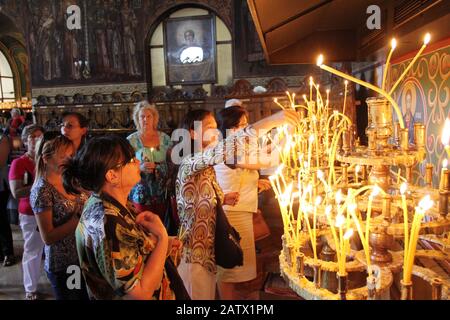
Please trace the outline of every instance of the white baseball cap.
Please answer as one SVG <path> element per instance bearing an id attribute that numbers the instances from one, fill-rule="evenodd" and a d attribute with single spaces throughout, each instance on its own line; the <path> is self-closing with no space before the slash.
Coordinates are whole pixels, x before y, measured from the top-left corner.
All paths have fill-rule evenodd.
<path id="1" fill-rule="evenodd" d="M 225 104 L 225 108 L 226 108 L 234 106 L 238 106 L 243 107 L 243 102 L 241 100 L 237 99 L 230 99 L 228 100 L 227 100 Z"/>

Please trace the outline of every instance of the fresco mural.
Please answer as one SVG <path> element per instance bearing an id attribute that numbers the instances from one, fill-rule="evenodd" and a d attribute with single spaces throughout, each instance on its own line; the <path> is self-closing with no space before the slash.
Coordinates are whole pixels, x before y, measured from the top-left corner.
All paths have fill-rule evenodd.
<path id="1" fill-rule="evenodd" d="M 26 36 L 30 51 L 32 71 L 33 86 L 47 86 L 53 84 L 86 83 L 128 81 L 142 81 L 143 41 L 138 41 L 138 30 L 141 30 L 141 20 L 136 15 L 143 3 L 139 2 L 126 0 L 89 1 L 85 0 L 42 1 L 26 0 L 26 8 L 31 18 L 29 22 Z M 73 13 L 67 14 L 67 8 L 71 5 L 76 5 L 81 9 L 80 14 L 81 29 L 69 29 L 66 22 Z"/>
<path id="2" fill-rule="evenodd" d="M 420 171 L 422 177 L 424 176 L 426 163 L 434 164 L 433 184 L 436 188 L 438 181 L 443 159 L 447 157 L 440 139 L 444 122 L 446 117 L 450 117 L 450 38 L 445 41 L 441 42 L 440 47 L 422 56 L 411 69 L 401 85 L 394 94 L 394 98 L 401 108 L 406 125 L 410 132 L 410 139 L 413 138 L 414 123 L 423 123 L 426 129 L 427 143 L 426 141 L 427 157 L 416 169 L 416 177 Z M 395 82 L 396 78 L 401 74 L 408 64 L 410 59 L 393 64 L 389 78 L 390 83 Z"/>

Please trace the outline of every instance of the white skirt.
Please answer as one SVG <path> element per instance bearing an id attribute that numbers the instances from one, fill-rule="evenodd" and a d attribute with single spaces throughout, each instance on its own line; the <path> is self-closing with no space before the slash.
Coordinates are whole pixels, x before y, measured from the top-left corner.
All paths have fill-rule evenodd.
<path id="1" fill-rule="evenodd" d="M 225 213 L 231 225 L 239 232 L 241 239 L 240 243 L 242 248 L 244 257 L 243 266 L 238 266 L 231 269 L 227 269 L 217 266 L 217 281 L 236 283 L 248 281 L 255 279 L 257 275 L 256 268 L 256 256 L 253 226 L 253 212 L 225 211 Z"/>

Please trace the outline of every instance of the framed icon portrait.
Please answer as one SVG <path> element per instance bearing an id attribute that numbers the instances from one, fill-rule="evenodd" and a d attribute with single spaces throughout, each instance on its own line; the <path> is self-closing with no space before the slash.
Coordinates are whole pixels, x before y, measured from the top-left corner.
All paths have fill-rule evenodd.
<path id="1" fill-rule="evenodd" d="M 215 83 L 217 78 L 216 57 L 215 24 L 214 16 L 210 15 L 201 16 L 174 18 L 167 19 L 164 23 L 164 29 L 165 43 L 164 48 L 165 52 L 166 72 L 166 80 L 168 85 L 211 83 Z"/>

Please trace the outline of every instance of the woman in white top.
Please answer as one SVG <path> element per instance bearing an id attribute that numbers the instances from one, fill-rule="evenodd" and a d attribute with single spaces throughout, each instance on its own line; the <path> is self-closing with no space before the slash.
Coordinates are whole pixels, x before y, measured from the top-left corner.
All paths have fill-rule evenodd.
<path id="1" fill-rule="evenodd" d="M 238 283 L 248 281 L 255 279 L 257 274 L 256 267 L 256 257 L 253 227 L 253 214 L 256 213 L 258 204 L 258 189 L 262 191 L 270 188 L 270 182 L 267 180 L 260 180 L 258 170 L 261 165 L 246 163 L 240 164 L 219 164 L 214 167 L 219 185 L 223 189 L 224 193 L 235 192 L 239 192 L 239 200 L 235 206 L 224 205 L 223 208 L 230 223 L 239 233 L 241 237 L 241 244 L 244 254 L 244 265 L 229 269 L 225 269 L 218 266 L 217 278 L 220 297 L 224 300 L 235 300 L 241 298 L 237 295 L 236 284 Z M 240 106 L 232 106 L 221 110 L 218 114 L 218 127 L 224 138 L 236 131 L 246 127 L 248 124 L 248 114 L 246 110 Z"/>

